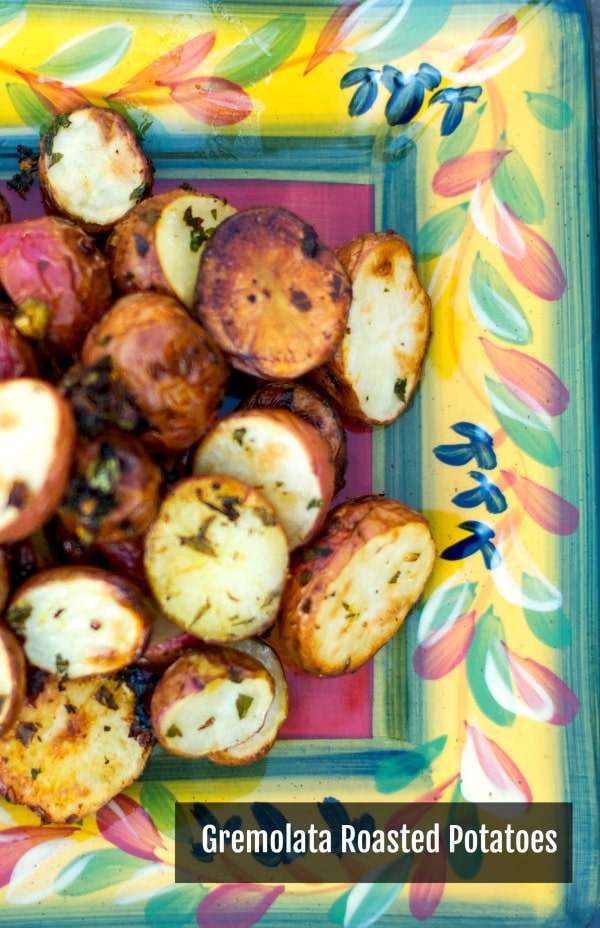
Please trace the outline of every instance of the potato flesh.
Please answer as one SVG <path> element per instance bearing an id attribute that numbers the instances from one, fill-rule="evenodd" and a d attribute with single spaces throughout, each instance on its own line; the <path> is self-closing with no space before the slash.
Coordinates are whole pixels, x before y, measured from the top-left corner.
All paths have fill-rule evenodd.
<path id="1" fill-rule="evenodd" d="M 125 666 L 134 660 L 144 643 L 146 626 L 143 619 L 135 609 L 117 597 L 113 585 L 101 579 L 73 578 L 69 580 L 47 580 L 34 587 L 30 587 L 22 599 L 16 598 L 9 608 L 8 617 L 10 622 L 11 610 L 31 607 L 31 611 L 23 626 L 25 654 L 33 665 L 53 673 L 64 674 L 72 678 L 113 671 Z"/>
<path id="2" fill-rule="evenodd" d="M 274 507 L 288 536 L 290 549 L 297 547 L 309 536 L 322 511 L 330 506 L 333 486 L 325 487 L 314 467 L 313 462 L 304 442 L 281 421 L 269 419 L 269 415 L 237 413 L 230 418 L 220 420 L 202 441 L 194 456 L 193 471 L 198 474 L 227 473 L 261 490 Z M 328 461 L 328 449 L 324 445 L 322 457 Z M 321 443 L 320 435 L 315 432 L 315 441 Z"/>
<path id="3" fill-rule="evenodd" d="M 10 726 L 23 700 L 25 691 L 25 659 L 19 642 L 8 627 L 2 622 L 0 626 L 0 733 L 6 728 Z"/>
<path id="4" fill-rule="evenodd" d="M 53 389 L 41 382 L 21 378 L 10 382 L 6 381 L 0 395 L 0 531 L 19 518 L 23 506 L 10 501 L 16 498 L 15 487 L 19 487 L 30 496 L 37 494 L 43 489 L 50 475 L 61 438 L 60 431 L 60 417 Z"/>

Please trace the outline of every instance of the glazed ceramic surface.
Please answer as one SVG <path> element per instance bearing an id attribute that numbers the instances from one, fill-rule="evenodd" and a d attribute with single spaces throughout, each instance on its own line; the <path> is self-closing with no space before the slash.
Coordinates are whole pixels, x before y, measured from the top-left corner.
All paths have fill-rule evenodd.
<path id="1" fill-rule="evenodd" d="M 41 826 L 32 812 L 4 803 L 0 807 L 0 924 L 181 926 L 410 925 L 429 918 L 434 925 L 583 926 L 597 922 L 599 903 L 598 722 L 596 201 L 588 19 L 581 0 L 530 3 L 442 0 L 263 2 L 227 0 L 38 3 L 17 1 L 0 4 L 0 171 L 16 219 L 41 211 L 35 184 L 24 199 L 8 183 L 18 168 L 18 145 L 33 149 L 52 116 L 86 101 L 118 108 L 134 122 L 156 167 L 156 191 L 184 182 L 227 197 L 236 206 L 282 204 L 304 216 L 332 248 L 360 232 L 393 228 L 411 243 L 433 306 L 433 333 L 421 384 L 407 412 L 392 427 L 350 436 L 350 463 L 344 496 L 382 492 L 423 510 L 431 522 L 439 557 L 424 596 L 399 633 L 369 665 L 350 677 L 327 681 L 290 676 L 291 710 L 280 741 L 266 759 L 237 771 L 155 752 L 141 781 L 98 813 L 73 826 Z M 173 808 L 175 800 L 327 798 L 370 802 L 433 799 L 454 805 L 465 799 L 573 803 L 573 884 L 459 885 L 448 883 L 443 868 L 419 882 L 355 888 L 350 877 L 333 886 L 174 884 Z"/>

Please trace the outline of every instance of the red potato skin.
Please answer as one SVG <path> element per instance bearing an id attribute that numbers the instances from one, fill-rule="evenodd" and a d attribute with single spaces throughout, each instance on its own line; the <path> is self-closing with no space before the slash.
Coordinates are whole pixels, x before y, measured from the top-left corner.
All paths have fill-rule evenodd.
<path id="1" fill-rule="evenodd" d="M 209 334 L 193 320 L 178 302 L 159 293 L 134 293 L 119 298 L 88 335 L 82 348 L 81 359 L 84 366 L 89 367 L 107 358 L 110 362 L 113 380 L 119 383 L 147 421 L 149 428 L 138 436 L 145 445 L 159 451 L 183 450 L 198 441 L 211 424 L 224 397 L 228 369 L 222 354 Z"/>
<path id="2" fill-rule="evenodd" d="M 98 543 L 92 546 L 91 551 L 99 555 L 103 562 L 107 564 L 109 569 L 113 570 L 128 579 L 144 591 L 148 589 L 147 580 L 144 567 L 144 536 L 140 535 L 133 539 L 114 543 Z"/>
<path id="3" fill-rule="evenodd" d="M 0 613 L 3 612 L 10 595 L 11 585 L 11 581 L 9 563 L 7 552 L 5 548 L 0 548 Z"/>
<path id="4" fill-rule="evenodd" d="M 112 299 L 112 285 L 107 264 L 94 239 L 73 222 L 52 215 L 0 226 L 0 281 L 16 308 L 14 323 L 18 330 L 29 337 L 44 341 L 50 349 L 66 355 L 73 354 L 79 350 L 88 331 L 109 306 Z"/>
<path id="5" fill-rule="evenodd" d="M 10 729 L 17 719 L 26 694 L 26 663 L 24 654 L 21 644 L 16 636 L 4 622 L 0 620 L 0 647 L 9 653 L 12 666 L 13 681 L 9 696 L 9 705 L 2 706 L 3 720 L 0 726 L 0 736 Z"/>
<path id="6" fill-rule="evenodd" d="M 0 545 L 20 541 L 26 538 L 44 525 L 56 511 L 62 499 L 68 482 L 75 451 L 77 432 L 74 417 L 70 406 L 54 386 L 44 381 L 31 378 L 31 382 L 52 392 L 57 406 L 59 422 L 57 432 L 56 452 L 54 456 L 54 464 L 39 492 L 26 502 L 20 510 L 18 518 L 0 530 Z M 0 390 L 13 381 L 4 381 L 0 386 Z"/>
<path id="7" fill-rule="evenodd" d="M 23 337 L 8 317 L 0 315 L 0 381 L 26 376 L 35 377 L 39 376 L 39 365 L 33 349 L 29 342 Z"/>

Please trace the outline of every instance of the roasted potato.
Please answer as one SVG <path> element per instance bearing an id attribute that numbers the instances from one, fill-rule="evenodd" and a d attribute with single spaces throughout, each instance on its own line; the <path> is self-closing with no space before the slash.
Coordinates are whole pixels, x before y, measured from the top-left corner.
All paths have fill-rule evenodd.
<path id="1" fill-rule="evenodd" d="M 4 622 L 0 620 L 0 736 L 9 730 L 14 723 L 21 709 L 25 695 L 26 664 L 22 647 L 18 639 Z"/>
<path id="2" fill-rule="evenodd" d="M 317 390 L 300 381 L 289 381 L 285 382 L 266 383 L 255 390 L 240 403 L 238 409 L 271 408 L 280 408 L 287 409 L 316 427 L 329 446 L 329 457 L 334 469 L 334 493 L 339 492 L 345 484 L 345 475 L 348 461 L 347 448 L 347 437 L 340 415 L 330 401 Z"/>
<path id="3" fill-rule="evenodd" d="M 250 655 L 264 665 L 273 679 L 275 688 L 273 701 L 269 707 L 263 723 L 259 729 L 248 738 L 222 750 L 209 753 L 208 759 L 220 765 L 236 766 L 255 762 L 265 755 L 272 747 L 275 742 L 280 728 L 287 717 L 288 709 L 288 685 L 280 659 L 274 649 L 264 641 L 257 639 L 248 639 L 231 646 Z"/>
<path id="4" fill-rule="evenodd" d="M 273 679 L 263 663 L 248 654 L 230 647 L 204 647 L 181 656 L 165 672 L 157 684 L 152 695 L 151 710 L 152 727 L 159 743 L 170 752 L 181 756 L 198 757 L 226 749 L 246 740 L 260 729 L 274 698 L 275 688 Z"/>
<path id="5" fill-rule="evenodd" d="M 219 475 L 185 477 L 167 491 L 156 519 L 148 531 L 145 541 L 145 567 L 150 587 L 159 606 L 174 622 L 204 641 L 229 642 L 262 634 L 275 620 L 288 568 L 288 542 L 286 534 L 269 502 L 263 494 L 234 477 Z"/>
<path id="6" fill-rule="evenodd" d="M 260 490 L 270 502 L 287 534 L 291 550 L 304 543 L 317 532 L 323 523 L 332 500 L 335 477 L 327 443 L 314 426 L 285 409 L 264 408 L 237 411 L 220 418 L 201 441 L 194 454 L 192 469 L 195 474 L 229 474 Z"/>
<path id="7" fill-rule="evenodd" d="M 62 386 L 75 408 L 80 429 L 85 434 L 93 434 L 98 426 L 113 424 L 135 430 L 143 444 L 157 451 L 182 450 L 196 443 L 212 423 L 223 399 L 228 369 L 221 352 L 211 337 L 176 300 L 161 294 L 147 292 L 131 294 L 119 298 L 88 334 L 81 353 L 84 377 Z"/>
<path id="8" fill-rule="evenodd" d="M 9 597 L 11 588 L 11 579 L 10 574 L 9 559 L 6 548 L 0 546 L 0 613 L 3 612 Z"/>
<path id="9" fill-rule="evenodd" d="M 75 423 L 70 407 L 53 385 L 39 379 L 24 377 L 0 382 L 0 545 L 26 538 L 44 524 L 57 508 L 65 492 L 73 459 L 76 437 Z"/>
<path id="10" fill-rule="evenodd" d="M 131 434 L 115 429 L 108 429 L 95 439 L 80 438 L 76 446 L 74 467 L 67 489 L 57 513 L 67 529 L 85 544 L 100 543 L 114 543 L 127 540 L 142 534 L 146 531 L 158 511 L 160 489 L 162 478 L 160 469 L 140 442 Z"/>
<path id="11" fill-rule="evenodd" d="M 144 290 L 157 291 L 176 298 L 190 310 L 193 306 L 196 280 L 200 257 L 205 244 L 211 237 L 217 224 L 235 212 L 235 208 L 219 197 L 182 187 L 149 197 L 134 207 L 114 228 L 108 239 L 105 252 L 109 260 L 113 282 L 121 294 Z"/>
<path id="12" fill-rule="evenodd" d="M 35 341 L 42 341 L 51 350 L 67 356 L 79 350 L 88 331 L 110 305 L 112 298 L 112 286 L 107 263 L 94 239 L 72 222 L 51 215 L 0 226 L 0 283 L 14 304 L 13 323 L 21 334 Z"/>
<path id="13" fill-rule="evenodd" d="M 347 421 L 374 426 L 391 423 L 405 410 L 418 383 L 430 333 L 431 300 L 418 279 L 413 256 L 409 244 L 393 232 L 366 233 L 341 247 L 335 252 L 351 278 L 353 295 L 344 336 L 335 353 L 322 367 L 310 373 L 310 380 L 335 402 Z"/>
<path id="14" fill-rule="evenodd" d="M 143 653 L 137 661 L 137 665 L 152 672 L 162 673 L 171 664 L 185 652 L 198 647 L 201 642 L 197 637 L 186 631 L 166 617 L 162 611 L 157 609 L 154 618 L 150 638 Z"/>
<path id="15" fill-rule="evenodd" d="M 35 377 L 39 376 L 39 365 L 35 354 L 30 344 L 20 333 L 12 321 L 6 316 L 0 315 L 0 381 L 26 376 Z"/>
<path id="16" fill-rule="evenodd" d="M 154 740 L 142 693 L 144 684 L 138 673 L 123 671 L 115 674 L 72 680 L 36 672 L 32 679 L 28 694 L 12 728 L 0 738 L 0 793 L 9 801 L 28 806 L 46 822 L 75 822 L 96 811 L 140 776 L 152 749 Z"/>
<path id="17" fill-rule="evenodd" d="M 285 209 L 276 207 L 255 207 L 239 211 L 217 226 L 201 257 L 197 282 L 195 311 L 237 370 L 268 380 L 293 379 L 322 364 L 332 356 L 343 336 L 350 303 L 351 283 L 339 260 L 319 239 L 314 229 L 300 217 Z"/>
<path id="18" fill-rule="evenodd" d="M 144 535 L 139 535 L 134 538 L 124 541 L 112 543 L 96 543 L 90 548 L 85 547 L 94 556 L 100 559 L 102 566 L 106 566 L 109 570 L 113 570 L 130 580 L 143 589 L 147 589 L 147 581 L 144 566 Z"/>
<path id="19" fill-rule="evenodd" d="M 153 167 L 143 151 L 135 134 L 121 114 L 109 108 L 87 105 L 57 116 L 41 137 L 38 164 L 38 175 L 43 197 L 50 213 L 72 219 L 90 233 L 106 232 L 152 189 Z"/>
<path id="20" fill-rule="evenodd" d="M 61 566 L 37 573 L 16 590 L 11 598 L 6 614 L 7 623 L 22 641 L 26 656 L 32 665 L 65 678 L 75 678 L 113 672 L 132 663 L 143 653 L 151 632 L 152 614 L 141 593 L 132 583 L 117 575 L 94 567 Z"/>
<path id="21" fill-rule="evenodd" d="M 9 223 L 12 218 L 12 213 L 9 201 L 7 199 L 4 194 L 0 193 L 0 224 Z"/>
<path id="22" fill-rule="evenodd" d="M 284 591 L 278 623 L 269 639 L 285 663 L 299 671 L 318 676 L 334 676 L 355 670 L 373 656 L 400 628 L 407 614 L 420 597 L 434 564 L 435 548 L 430 528 L 424 516 L 395 500 L 373 495 L 350 499 L 331 510 L 326 526 L 310 546 L 298 550 L 292 557 L 291 574 Z"/>

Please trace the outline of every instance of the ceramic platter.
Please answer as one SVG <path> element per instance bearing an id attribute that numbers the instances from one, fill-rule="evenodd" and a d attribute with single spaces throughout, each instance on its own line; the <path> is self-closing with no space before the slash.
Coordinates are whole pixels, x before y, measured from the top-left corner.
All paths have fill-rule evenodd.
<path id="1" fill-rule="evenodd" d="M 329 682 L 290 676 L 291 711 L 280 741 L 266 760 L 236 771 L 155 752 L 142 780 L 102 811 L 74 826 L 40 826 L 32 812 L 6 804 L 0 805 L 0 924 L 150 926 L 411 925 L 430 918 L 432 925 L 578 926 L 594 924 L 598 913 L 598 815 L 597 262 L 590 29 L 583 0 L 526 3 L 478 0 L 200 1 L 167 0 L 41 3 L 10 0 L 0 5 L 0 171 L 16 219 L 41 211 L 36 187 L 22 200 L 6 184 L 18 168 L 17 146 L 34 147 L 52 115 L 85 101 L 121 108 L 135 123 L 156 166 L 156 191 L 185 182 L 227 197 L 235 206 L 283 204 L 309 220 L 330 247 L 368 229 L 395 229 L 411 243 L 433 305 L 433 332 L 422 381 L 408 411 L 390 428 L 350 436 L 350 463 L 345 494 L 384 493 L 425 511 L 434 533 L 439 557 L 424 597 L 396 638 L 357 674 Z M 338 885 L 174 884 L 173 806 L 176 799 L 319 799 L 460 802 L 464 794 L 493 800 L 573 803 L 573 883 L 457 886 L 437 871 L 427 883 L 381 884 L 357 895 L 351 879 Z"/>

